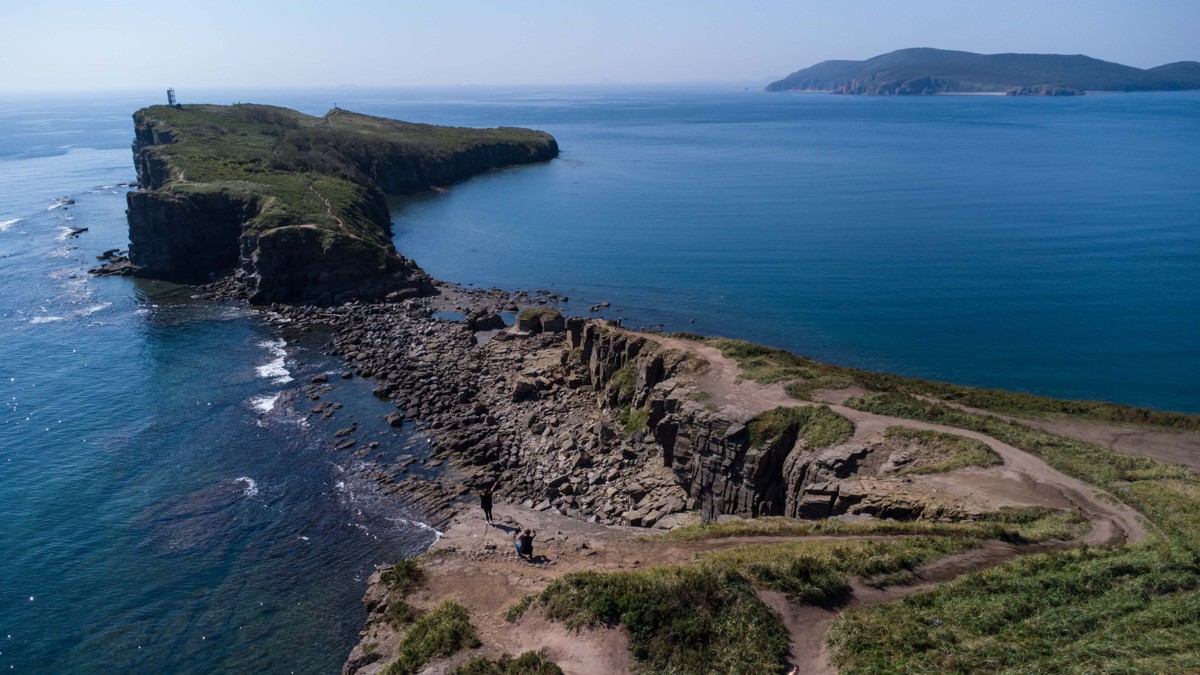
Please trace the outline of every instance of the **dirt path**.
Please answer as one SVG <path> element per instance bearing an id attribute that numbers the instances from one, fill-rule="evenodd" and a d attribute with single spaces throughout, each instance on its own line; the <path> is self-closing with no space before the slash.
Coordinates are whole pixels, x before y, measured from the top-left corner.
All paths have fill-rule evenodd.
<path id="1" fill-rule="evenodd" d="M 1200 471 L 1200 434 L 1178 431 L 1147 429 L 1083 420 L 1026 418 L 1011 416 L 943 401 L 935 401 L 966 412 L 1017 423 L 1047 432 L 1104 447 L 1123 454 L 1146 457 L 1162 462 L 1186 467 L 1195 471 Z"/>
<path id="2" fill-rule="evenodd" d="M 331 204 L 311 183 L 307 188 L 316 195 L 323 203 L 326 211 L 329 216 L 335 220 L 339 227 L 343 232 L 347 232 L 347 229 L 342 219 L 334 214 L 332 208 Z"/>
<path id="3" fill-rule="evenodd" d="M 977 481 L 982 472 L 960 472 L 937 478 L 948 485 L 999 498 L 1006 496 L 1007 486 L 1016 485 L 1049 501 L 1066 500 L 1088 520 L 1091 530 L 1076 543 L 1099 545 L 1141 541 L 1147 536 L 1143 518 L 1132 508 L 1079 479 L 1065 475 L 1034 456 L 982 433 L 941 425 L 875 414 L 844 407 L 844 399 L 829 406 L 833 411 L 850 419 L 855 425 L 854 441 L 863 441 L 895 425 L 968 437 L 985 443 L 1005 461 L 1002 470 L 1009 482 L 990 477 Z M 835 673 L 824 637 L 841 611 L 896 600 L 967 573 L 988 568 L 1022 554 L 1066 544 L 1048 544 L 1041 547 L 1017 547 L 999 542 L 988 542 L 983 548 L 938 560 L 920 571 L 921 584 L 879 590 L 856 584 L 851 602 L 844 607 L 828 608 L 795 605 L 778 593 L 764 592 L 760 596 L 782 616 L 791 636 L 792 662 L 803 673 Z M 695 379 L 698 386 L 710 394 L 709 403 L 744 421 L 767 410 L 781 406 L 819 405 L 794 399 L 785 393 L 783 384 L 764 385 L 740 378 L 741 366 L 712 347 L 691 341 L 655 336 L 665 347 L 695 354 L 711 364 L 708 370 Z"/>
<path id="4" fill-rule="evenodd" d="M 885 431 L 888 427 L 901 426 L 956 435 L 984 442 L 1004 460 L 1003 471 L 1019 484 L 1047 500 L 1064 499 L 1078 509 L 1091 525 L 1091 530 L 1082 542 L 1092 545 L 1139 541 L 1147 537 L 1143 519 L 1136 511 L 1084 481 L 1065 475 L 1036 457 L 987 435 L 954 427 L 880 415 L 831 403 L 830 409 L 855 423 L 854 440 L 861 441 Z M 697 342 L 655 336 L 665 347 L 693 353 L 710 363 L 709 369 L 697 378 L 697 385 L 711 395 L 709 402 L 744 421 L 778 406 L 793 407 L 819 405 L 795 399 L 786 393 L 782 383 L 766 385 L 739 379 L 742 370 L 736 361 L 723 355 L 717 349 Z M 1006 484 L 993 481 L 975 481 L 965 472 L 960 479 L 967 482 L 962 488 L 974 491 L 994 490 L 996 498 L 1006 497 Z M 961 477 L 948 475 L 943 479 L 949 486 Z"/>
<path id="5" fill-rule="evenodd" d="M 557 514 L 498 503 L 495 510 L 498 525 L 489 527 L 478 512 L 466 512 L 455 519 L 423 563 L 428 575 L 426 584 L 409 599 L 417 606 L 428 608 L 450 598 L 469 607 L 483 647 L 432 665 L 426 672 L 448 672 L 471 656 L 490 656 L 541 649 L 567 673 L 626 673 L 634 668 L 626 634 L 621 628 L 602 628 L 575 632 L 547 619 L 536 607 L 511 624 L 503 616 L 523 596 L 540 592 L 555 579 L 574 571 L 613 571 L 689 563 L 701 552 L 799 539 L 792 537 L 743 537 L 687 542 L 645 538 L 646 530 L 585 523 Z M 1140 541 L 1148 534 L 1136 511 L 1081 481 L 1062 474 L 1038 458 L 983 434 L 946 426 L 884 416 L 848 408 L 838 402 L 829 407 L 855 423 L 854 441 L 863 441 L 895 425 L 959 435 L 985 443 L 1004 460 L 1004 466 L 986 470 L 953 472 L 933 479 L 945 487 L 993 497 L 999 503 L 1018 492 L 1026 504 L 1032 494 L 1044 503 L 1077 509 L 1090 524 L 1090 531 L 1077 541 L 1018 546 L 992 540 L 971 551 L 942 558 L 918 570 L 919 583 L 879 590 L 852 579 L 853 593 L 844 605 L 825 607 L 795 605 L 778 593 L 762 590 L 759 597 L 779 612 L 790 634 L 792 663 L 803 673 L 835 673 L 824 637 L 841 611 L 896 600 L 967 573 L 986 569 L 1023 554 L 1085 543 L 1095 545 Z M 781 384 L 763 385 L 739 379 L 741 370 L 737 363 L 704 344 L 656 336 L 666 347 L 694 353 L 711 364 L 707 371 L 696 377 L 696 384 L 710 394 L 710 403 L 743 421 L 774 407 L 816 405 L 788 397 Z M 537 530 L 535 564 L 518 558 L 510 542 L 519 527 Z M 806 537 L 801 539 L 895 539 L 878 536 Z"/>

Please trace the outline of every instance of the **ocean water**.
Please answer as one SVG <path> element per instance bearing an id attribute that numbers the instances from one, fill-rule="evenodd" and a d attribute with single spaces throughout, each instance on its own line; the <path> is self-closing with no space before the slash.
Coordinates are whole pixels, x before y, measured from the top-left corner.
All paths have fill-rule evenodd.
<path id="1" fill-rule="evenodd" d="M 339 371 L 341 364 L 322 354 L 323 336 L 279 329 L 251 310 L 194 301 L 186 287 L 118 278 L 88 278 L 97 254 L 127 242 L 122 183 L 132 180 L 129 115 L 144 99 L 7 101 L 0 109 L 0 671 L 62 673 L 338 673 L 365 618 L 360 599 L 373 566 L 413 554 L 434 540 L 402 501 L 380 502 L 355 476 L 353 451 L 376 439 L 383 454 L 424 453 L 423 438 L 383 423 L 390 406 L 371 397 L 368 381 L 331 379 L 337 388 L 321 399 L 344 404 L 332 419 L 304 419 L 314 404 L 297 391 L 317 372 Z M 359 447 L 346 451 L 333 450 L 333 433 L 359 420 Z M 66 227 L 88 227 L 77 239 L 65 238 Z"/>
<path id="2" fill-rule="evenodd" d="M 564 155 L 545 165 L 492 172 L 438 193 L 395 200 L 395 244 L 437 277 L 484 286 L 552 289 L 569 295 L 573 313 L 606 299 L 626 323 L 741 337 L 847 365 L 986 386 L 1200 413 L 1200 154 L 1200 93 L 1104 95 L 1062 100 L 990 97 L 866 98 L 765 93 L 733 88 L 603 88 L 179 92 L 184 100 L 269 102 L 320 115 L 334 104 L 363 112 L 442 124 L 535 126 L 556 134 Z M 419 452 L 424 439 L 382 424 L 388 406 L 370 397 L 370 382 L 339 380 L 325 398 L 346 405 L 333 420 L 304 419 L 313 404 L 298 392 L 313 374 L 339 368 L 323 351 L 323 337 L 275 327 L 254 311 L 195 301 L 187 288 L 145 281 L 88 278 L 99 252 L 126 245 L 123 183 L 132 180 L 130 113 L 163 97 L 159 91 L 117 95 L 10 97 L 0 103 L 0 552 L 0 669 L 29 672 L 337 672 L 363 619 L 359 600 L 372 565 L 413 553 L 433 540 L 402 502 L 380 502 L 349 478 L 354 456 L 331 448 L 332 432 L 358 419 L 361 442 L 379 440 L 381 453 Z M 66 227 L 90 228 L 76 239 L 65 238 Z"/>

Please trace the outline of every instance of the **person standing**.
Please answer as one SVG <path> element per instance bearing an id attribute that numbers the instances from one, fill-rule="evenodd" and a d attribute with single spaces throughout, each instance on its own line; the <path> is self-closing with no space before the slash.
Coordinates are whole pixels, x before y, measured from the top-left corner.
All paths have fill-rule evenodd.
<path id="1" fill-rule="evenodd" d="M 493 524 L 492 512 L 493 502 L 493 493 L 498 483 L 498 479 L 489 487 L 484 489 L 480 494 L 480 506 L 484 513 L 487 524 Z"/>

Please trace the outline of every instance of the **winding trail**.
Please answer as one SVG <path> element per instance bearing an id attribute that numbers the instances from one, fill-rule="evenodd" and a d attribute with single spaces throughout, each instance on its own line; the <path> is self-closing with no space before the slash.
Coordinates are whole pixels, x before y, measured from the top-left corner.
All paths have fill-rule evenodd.
<path id="1" fill-rule="evenodd" d="M 619 626 L 572 631 L 533 608 L 513 623 L 505 620 L 506 612 L 522 597 L 542 591 L 552 580 L 576 571 L 612 572 L 649 567 L 683 565 L 695 561 L 699 554 L 744 546 L 797 541 L 888 541 L 914 535 L 745 536 L 685 542 L 646 536 L 645 529 L 605 526 L 511 504 L 496 504 L 497 526 L 486 526 L 477 510 L 458 514 L 422 564 L 428 575 L 426 583 L 408 599 L 417 607 L 429 608 L 447 599 L 468 606 L 483 646 L 469 654 L 495 657 L 514 650 L 541 649 L 567 673 L 629 673 L 635 668 L 626 631 Z M 1030 495 L 1058 508 L 1074 508 L 1087 520 L 1090 529 L 1078 539 L 1019 545 L 988 539 L 975 549 L 937 559 L 915 571 L 917 583 L 878 589 L 851 577 L 852 592 L 837 605 L 815 606 L 794 604 L 779 592 L 760 590 L 759 597 L 779 613 L 790 635 L 790 663 L 801 673 L 836 673 L 824 638 L 842 611 L 894 601 L 970 573 L 986 569 L 1023 555 L 1043 551 L 1140 541 L 1148 537 L 1143 518 L 1133 509 L 1094 487 L 1052 468 L 1042 460 L 983 433 L 845 408 L 844 399 L 829 403 L 831 410 L 852 420 L 856 429 L 850 443 L 861 443 L 896 425 L 967 437 L 986 444 L 1003 459 L 1003 465 L 984 470 L 962 470 L 931 478 L 933 486 L 995 496 L 998 504 L 1016 494 L 1015 503 L 1029 503 Z M 741 366 L 714 348 L 695 342 L 650 335 L 665 347 L 694 355 L 710 364 L 706 371 L 693 376 L 696 385 L 711 395 L 707 401 L 732 419 L 745 421 L 771 408 L 824 405 L 788 397 L 782 384 L 764 385 L 741 379 Z M 536 529 L 536 565 L 517 558 L 510 541 L 519 527 Z M 370 625 L 362 644 L 391 644 L 397 639 L 385 621 Z M 467 653 L 430 666 L 440 673 L 461 664 Z"/>
<path id="2" fill-rule="evenodd" d="M 866 412 L 831 403 L 830 410 L 853 421 L 856 430 L 850 442 L 862 442 L 893 427 L 900 426 L 955 435 L 983 442 L 1003 459 L 1003 471 L 1037 494 L 1055 494 L 1070 503 L 1089 522 L 1090 530 L 1076 541 L 1020 546 L 990 540 L 978 549 L 940 559 L 917 571 L 921 583 L 878 590 L 855 581 L 850 601 L 837 607 L 798 606 L 773 590 L 760 592 L 760 597 L 781 614 L 791 638 L 791 663 L 802 673 L 836 673 L 824 638 L 841 611 L 897 600 L 966 574 L 991 567 L 1018 556 L 1044 550 L 1061 549 L 1083 544 L 1093 546 L 1140 542 L 1148 536 L 1144 519 L 1137 511 L 1097 487 L 1058 471 L 1037 457 L 985 434 L 948 426 Z M 741 378 L 742 370 L 736 360 L 724 356 L 718 349 L 697 342 L 651 335 L 666 348 L 694 354 L 710 364 L 708 370 L 695 378 L 698 386 L 710 394 L 709 403 L 742 422 L 773 408 L 825 405 L 796 399 L 786 394 L 783 383 L 765 385 Z M 998 482 L 977 478 L 967 489 L 986 491 L 995 488 Z M 942 481 L 972 480 L 965 472 L 962 478 L 945 477 Z"/>
<path id="3" fill-rule="evenodd" d="M 832 403 L 830 409 L 852 421 L 856 427 L 852 441 L 863 441 L 892 427 L 899 426 L 956 435 L 985 443 L 1003 459 L 1005 471 L 1019 477 L 1040 492 L 1055 492 L 1074 505 L 1089 522 L 1091 530 L 1079 543 L 1099 545 L 1142 541 L 1147 535 L 1143 518 L 1138 512 L 1096 487 L 1058 471 L 1039 458 L 985 434 L 959 428 L 861 411 Z M 765 385 L 741 378 L 742 369 L 736 361 L 723 355 L 718 349 L 703 344 L 674 338 L 651 336 L 665 347 L 694 354 L 709 363 L 709 369 L 697 378 L 697 384 L 711 395 L 710 403 L 743 421 L 776 407 L 801 407 L 825 404 L 798 400 L 786 394 L 783 383 Z M 971 489 L 986 489 L 985 485 L 972 485 Z"/>

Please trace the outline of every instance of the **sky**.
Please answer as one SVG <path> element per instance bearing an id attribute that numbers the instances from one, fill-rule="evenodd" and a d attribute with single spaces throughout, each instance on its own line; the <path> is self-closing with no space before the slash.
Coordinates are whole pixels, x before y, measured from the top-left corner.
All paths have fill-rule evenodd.
<path id="1" fill-rule="evenodd" d="M 414 2 L 403 0 L 253 0 L 159 1 L 0 0 L 0 92 L 202 88 L 340 86 L 554 85 L 558 84 L 767 82 L 826 59 L 860 59 L 906 47 L 934 47 L 981 52 L 1079 53 L 1142 68 L 1180 60 L 1200 60 L 1200 0 L 821 0 L 741 0 L 607 0 L 600 2 L 521 0 Z"/>

